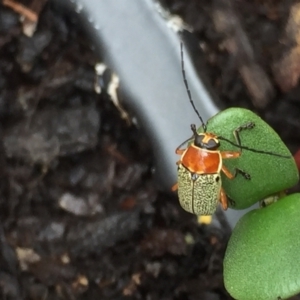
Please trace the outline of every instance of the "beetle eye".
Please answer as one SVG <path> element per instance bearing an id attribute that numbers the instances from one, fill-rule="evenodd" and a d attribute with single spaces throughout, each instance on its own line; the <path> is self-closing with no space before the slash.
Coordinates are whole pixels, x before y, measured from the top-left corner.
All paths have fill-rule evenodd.
<path id="1" fill-rule="evenodd" d="M 202 148 L 203 146 L 203 141 L 202 143 L 204 136 L 203 134 L 199 134 L 198 136 L 198 133 L 195 137 L 195 138 L 194 142 L 195 146 Z"/>
<path id="2" fill-rule="evenodd" d="M 221 144 L 214 139 L 210 139 L 206 145 L 205 144 L 206 148 L 207 149 L 212 150 L 216 150 L 219 146 Z"/>

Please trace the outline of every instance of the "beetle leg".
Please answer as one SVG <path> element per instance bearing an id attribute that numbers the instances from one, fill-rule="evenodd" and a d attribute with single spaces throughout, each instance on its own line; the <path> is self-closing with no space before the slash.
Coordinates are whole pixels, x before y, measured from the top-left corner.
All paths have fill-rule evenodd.
<path id="1" fill-rule="evenodd" d="M 183 154 L 186 149 L 179 149 L 179 147 L 178 147 L 175 152 L 176 154 L 181 155 Z"/>
<path id="2" fill-rule="evenodd" d="M 237 151 L 221 151 L 221 155 L 222 159 L 226 159 L 237 158 L 241 156 L 241 152 Z"/>
<path id="3" fill-rule="evenodd" d="M 245 179 L 250 180 L 251 178 L 251 176 L 249 174 L 242 170 L 237 168 L 235 168 L 235 173 L 233 174 L 223 165 L 222 164 L 222 168 L 221 168 L 223 172 L 226 176 L 226 177 L 230 179 L 234 179 L 237 175 L 237 174 L 241 174 Z"/>
<path id="4" fill-rule="evenodd" d="M 223 188 L 221 188 L 220 201 L 221 204 L 224 210 L 227 210 L 228 206 L 228 200 L 225 192 Z"/>
<path id="5" fill-rule="evenodd" d="M 227 178 L 232 179 L 236 178 L 235 177 L 223 164 L 222 166 L 222 170 L 224 174 L 225 174 Z"/>
<path id="6" fill-rule="evenodd" d="M 250 129 L 254 128 L 255 124 L 254 122 L 249 122 L 247 123 L 246 123 L 240 126 L 233 131 L 233 133 L 238 144 L 239 145 L 241 146 L 241 140 L 239 135 L 240 131 L 244 130 L 245 129 Z M 242 152 L 242 149 L 241 150 Z"/>
<path id="7" fill-rule="evenodd" d="M 173 191 L 179 190 L 178 189 L 178 183 L 177 183 L 173 185 L 171 189 Z"/>
<path id="8" fill-rule="evenodd" d="M 233 207 L 236 205 L 235 201 L 229 198 L 228 200 L 229 204 Z"/>
<path id="9" fill-rule="evenodd" d="M 246 180 L 250 180 L 251 178 L 250 174 L 249 174 L 242 170 L 238 168 L 235 168 L 235 172 L 234 176 L 236 177 L 238 173 L 242 175 Z"/>
<path id="10" fill-rule="evenodd" d="M 178 165 L 182 164 L 182 161 L 180 160 L 175 163 Z"/>
<path id="11" fill-rule="evenodd" d="M 184 149 L 180 149 L 182 146 L 190 141 L 194 138 L 194 134 L 193 136 L 182 143 L 176 148 L 175 153 L 180 155 L 184 153 L 183 152 L 186 150 Z"/>

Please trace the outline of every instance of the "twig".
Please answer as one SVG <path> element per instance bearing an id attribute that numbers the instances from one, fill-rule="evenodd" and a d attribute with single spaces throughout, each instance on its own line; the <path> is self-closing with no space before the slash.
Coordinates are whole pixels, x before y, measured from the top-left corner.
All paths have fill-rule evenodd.
<path id="1" fill-rule="evenodd" d="M 37 22 L 38 21 L 38 17 L 36 13 L 35 13 L 31 10 L 27 8 L 23 5 L 10 0 L 3 0 L 3 5 L 7 6 L 11 8 L 16 12 L 20 14 L 28 19 L 33 22 Z"/>

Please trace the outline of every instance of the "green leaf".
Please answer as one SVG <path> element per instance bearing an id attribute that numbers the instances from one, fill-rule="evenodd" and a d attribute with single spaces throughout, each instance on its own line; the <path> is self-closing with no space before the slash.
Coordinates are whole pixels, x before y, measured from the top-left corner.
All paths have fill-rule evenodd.
<path id="1" fill-rule="evenodd" d="M 224 261 L 224 276 L 225 286 L 227 290 L 235 299 L 244 300 L 274 300 L 279 297 L 285 299 L 300 292 L 300 218 L 299 214 L 300 210 L 300 194 L 294 194 L 286 197 L 273 204 L 262 209 L 252 210 L 241 218 L 234 229 L 227 248 Z"/>
<path id="2" fill-rule="evenodd" d="M 230 180 L 222 173 L 223 186 L 228 196 L 234 201 L 232 207 L 236 209 L 241 209 L 249 207 L 258 201 L 265 198 L 270 195 L 289 188 L 295 185 L 298 181 L 298 171 L 294 160 L 290 152 L 275 131 L 265 122 L 260 117 L 248 110 L 240 108 L 229 108 L 217 114 L 208 121 L 207 127 L 207 131 L 228 139 L 233 142 L 237 143 L 233 134 L 233 131 L 240 126 L 250 122 L 254 122 L 256 126 L 252 129 L 245 129 L 240 132 L 241 144 L 254 149 L 266 151 L 292 157 L 288 159 L 280 157 L 243 150 L 240 158 L 223 160 L 224 165 L 233 173 L 235 168 L 238 168 L 251 175 L 251 180 L 247 180 L 239 174 L 235 179 Z M 225 150 L 240 151 L 237 147 L 231 145 L 227 142 L 221 140 L 220 150 Z"/>

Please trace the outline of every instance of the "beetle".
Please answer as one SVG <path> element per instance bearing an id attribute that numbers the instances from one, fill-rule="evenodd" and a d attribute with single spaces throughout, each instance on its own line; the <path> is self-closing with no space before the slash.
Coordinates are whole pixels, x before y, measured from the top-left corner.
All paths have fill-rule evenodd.
<path id="1" fill-rule="evenodd" d="M 240 173 L 246 180 L 250 180 L 252 176 L 240 169 L 235 168 L 234 174 L 230 172 L 223 163 L 223 159 L 231 159 L 240 157 L 243 151 L 219 151 L 220 140 L 225 139 L 212 133 L 206 132 L 206 126 L 203 122 L 204 133 L 198 133 L 194 124 L 190 125 L 194 136 L 176 148 L 176 154 L 181 155 L 181 159 L 177 162 L 178 168 L 178 183 L 172 188 L 174 190 L 178 189 L 178 193 L 180 204 L 187 211 L 199 215 L 212 215 L 220 201 L 224 210 L 228 209 L 228 200 L 225 192 L 222 186 L 222 182 L 220 174 L 222 171 L 229 179 L 233 179 Z M 239 141 L 239 131 L 253 128 L 256 124 L 249 122 L 235 129 L 234 134 Z M 183 144 L 190 140 L 193 142 L 185 149 L 180 149 Z"/>
<path id="2" fill-rule="evenodd" d="M 193 133 L 192 137 L 187 140 L 177 147 L 175 153 L 182 156 L 177 162 L 178 168 L 178 181 L 172 188 L 173 191 L 178 190 L 178 195 L 180 204 L 184 210 L 197 215 L 212 215 L 215 211 L 219 202 L 225 211 L 228 207 L 229 201 L 222 186 L 221 173 L 222 171 L 228 179 L 233 179 L 239 174 L 243 176 L 246 180 L 250 180 L 252 176 L 239 168 L 235 168 L 234 173 L 230 172 L 223 163 L 223 159 L 233 159 L 242 156 L 242 148 L 253 152 L 288 158 L 290 157 L 266 151 L 258 150 L 241 145 L 240 131 L 255 128 L 255 123 L 250 121 L 240 126 L 233 131 L 236 143 L 233 142 L 223 137 L 207 131 L 207 126 L 195 106 L 190 92 L 185 74 L 183 55 L 183 45 L 181 42 L 181 68 L 184 82 L 190 103 L 196 113 L 202 124 L 203 132 L 198 133 L 195 124 L 190 125 Z M 239 151 L 222 151 L 219 149 L 221 139 L 234 146 L 239 147 Z M 186 149 L 181 149 L 182 145 L 189 143 Z"/>

